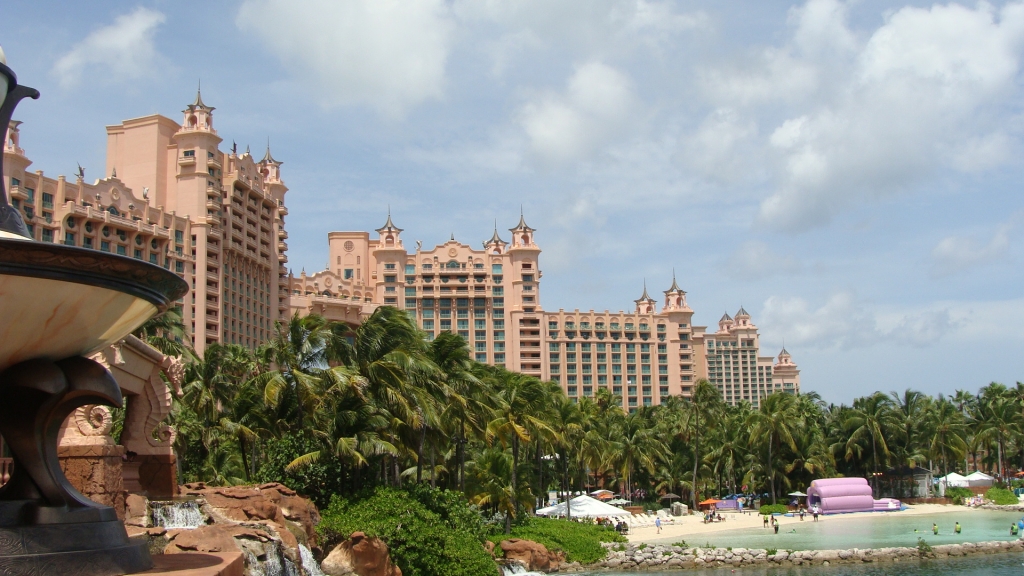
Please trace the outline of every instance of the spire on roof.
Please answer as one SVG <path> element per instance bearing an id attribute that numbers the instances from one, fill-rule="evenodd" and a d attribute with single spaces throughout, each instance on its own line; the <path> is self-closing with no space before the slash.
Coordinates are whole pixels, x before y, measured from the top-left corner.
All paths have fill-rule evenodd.
<path id="1" fill-rule="evenodd" d="M 112 178 L 117 178 L 116 167 L 112 167 L 111 179 Z"/>
<path id="2" fill-rule="evenodd" d="M 646 285 L 646 281 L 644 279 L 644 287 L 642 296 L 637 300 L 634 301 L 638 303 L 643 302 L 654 302 L 654 299 L 649 296 Z"/>
<path id="3" fill-rule="evenodd" d="M 516 227 L 508 230 L 513 232 L 526 231 L 532 232 L 534 230 L 526 224 L 523 213 L 522 206 L 521 207 L 521 217 L 519 222 Z"/>
<path id="4" fill-rule="evenodd" d="M 215 109 L 214 107 L 210 107 L 206 105 L 202 100 L 201 95 L 201 79 L 198 86 L 196 99 L 193 103 L 189 105 L 189 109 L 201 109 L 211 111 Z"/>
<path id="5" fill-rule="evenodd" d="M 450 241 L 455 241 L 454 232 L 451 233 Z"/>
<path id="6" fill-rule="evenodd" d="M 735 315 L 737 318 L 741 316 L 745 316 L 749 317 L 750 315 L 745 310 L 742 305 Z"/>
<path id="7" fill-rule="evenodd" d="M 724 322 L 728 321 L 730 322 L 733 320 L 727 312 L 723 314 L 723 315 L 719 322 Z"/>
<path id="8" fill-rule="evenodd" d="M 392 221 L 390 211 L 390 205 L 388 208 L 388 214 L 386 223 L 382 227 L 377 229 L 376 232 L 380 233 L 387 232 L 394 232 L 399 233 L 403 231 L 403 229 L 400 229 L 395 226 Z"/>
<path id="9" fill-rule="evenodd" d="M 675 271 L 673 268 L 673 279 L 671 287 L 665 291 L 665 294 L 680 293 L 686 293 L 682 289 L 678 287 Z"/>
<path id="10" fill-rule="evenodd" d="M 494 244 L 506 244 L 500 237 L 497 228 L 496 221 L 495 219 L 494 232 L 491 239 L 485 243 L 485 245 Z"/>
<path id="11" fill-rule="evenodd" d="M 259 162 L 274 165 L 281 165 L 282 162 L 277 161 L 272 157 L 270 149 L 270 140 L 268 135 L 266 151 L 264 158 Z"/>

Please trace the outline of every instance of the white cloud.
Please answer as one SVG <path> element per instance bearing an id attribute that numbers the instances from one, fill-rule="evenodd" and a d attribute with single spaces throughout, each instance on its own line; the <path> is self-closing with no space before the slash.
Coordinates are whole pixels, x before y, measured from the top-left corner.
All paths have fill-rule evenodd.
<path id="1" fill-rule="evenodd" d="M 790 298 L 770 297 L 764 304 L 761 326 L 764 332 L 770 332 L 776 338 L 784 338 L 787 344 L 819 349 L 868 347 L 883 343 L 895 343 L 917 347 L 932 345 L 960 327 L 966 319 L 965 315 L 952 312 L 953 306 L 940 304 L 920 310 L 902 311 L 885 311 L 860 300 L 852 292 L 842 291 L 834 294 L 817 309 L 805 299 L 797 297 Z"/>
<path id="2" fill-rule="evenodd" d="M 410 108 L 431 99 L 440 99 L 444 93 L 446 65 L 451 48 L 454 25 L 449 9 L 443 0 L 357 0 L 345 2 L 326 0 L 245 0 L 238 13 L 237 24 L 242 30 L 260 35 L 268 46 L 268 52 L 277 57 L 286 67 L 293 68 L 325 107 L 358 104 L 367 105 L 388 118 L 400 118 Z"/>
<path id="3" fill-rule="evenodd" d="M 998 118 L 998 109 L 1014 97 L 1020 74 L 1020 55 L 1024 40 L 1024 3 L 1011 3 L 998 10 L 983 2 L 972 9 L 957 4 L 935 5 L 928 9 L 907 7 L 894 12 L 860 47 L 845 23 L 845 9 L 834 0 L 813 0 L 803 7 L 792 53 L 829 42 L 836 54 L 852 54 L 852 65 L 831 93 L 821 88 L 822 100 L 804 106 L 806 111 L 779 124 L 770 140 L 778 159 L 779 181 L 775 193 L 761 204 L 760 220 L 779 229 L 798 230 L 823 224 L 851 203 L 898 192 L 949 166 L 965 170 L 984 170 L 1008 158 L 1010 142 Z M 843 70 L 842 57 L 832 57 L 830 66 Z M 811 56 L 800 57 L 805 64 L 814 64 Z M 780 94 L 788 96 L 790 88 L 779 87 Z"/>
<path id="4" fill-rule="evenodd" d="M 153 44 L 156 28 L 166 20 L 162 12 L 140 7 L 129 14 L 118 16 L 112 24 L 96 29 L 80 42 L 74 45 L 70 51 L 57 60 L 52 71 L 62 88 L 68 89 L 77 85 L 85 76 L 103 81 L 115 81 L 120 82 L 154 76 L 162 59 Z"/>
<path id="5" fill-rule="evenodd" d="M 719 108 L 709 114 L 695 132 L 684 145 L 679 159 L 692 170 L 710 181 L 726 183 L 734 183 L 751 177 L 750 167 L 759 155 L 752 144 L 758 133 L 757 123 L 750 119 L 742 116 L 733 108 Z"/>
<path id="6" fill-rule="evenodd" d="M 938 277 L 950 276 L 1003 258 L 1007 255 L 1010 245 L 1010 225 L 1002 225 L 996 231 L 992 237 L 986 244 L 975 238 L 959 236 L 949 236 L 941 240 L 932 251 L 932 275 Z"/>
<path id="7" fill-rule="evenodd" d="M 754 280 L 779 275 L 789 275 L 800 271 L 801 267 L 800 263 L 792 256 L 777 254 L 767 243 L 756 241 L 749 241 L 741 245 L 728 259 L 726 266 L 727 275 L 740 280 Z"/>
<path id="8" fill-rule="evenodd" d="M 543 93 L 524 105 L 519 116 L 519 123 L 527 135 L 531 154 L 543 165 L 560 165 L 584 158 L 629 130 L 637 117 L 638 102 L 633 93 L 631 82 L 627 76 L 615 69 L 600 62 L 591 62 L 578 67 L 569 79 L 564 93 Z"/>

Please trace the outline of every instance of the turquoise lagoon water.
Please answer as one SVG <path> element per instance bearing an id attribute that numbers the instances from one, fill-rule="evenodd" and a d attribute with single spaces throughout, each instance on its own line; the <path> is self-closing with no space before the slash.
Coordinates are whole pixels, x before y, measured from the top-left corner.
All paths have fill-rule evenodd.
<path id="1" fill-rule="evenodd" d="M 734 570 L 726 567 L 713 569 L 674 571 L 662 571 L 651 573 L 660 576 L 723 576 L 734 573 L 740 576 L 935 576 L 939 575 L 976 576 L 1024 576 L 1024 553 L 1015 552 L 942 560 L 905 561 L 897 563 L 825 566 L 778 567 L 774 568 L 746 567 Z M 630 573 L 616 572 L 592 572 L 589 576 L 636 576 L 637 572 Z"/>
<path id="2" fill-rule="evenodd" d="M 984 510 L 960 509 L 956 511 L 914 516 L 898 512 L 877 513 L 857 516 L 841 515 L 822 516 L 816 524 L 809 515 L 804 521 L 783 516 L 776 517 L 780 522 L 779 534 L 760 527 L 721 531 L 688 536 L 686 540 L 688 546 L 702 546 L 709 544 L 715 547 L 770 548 L 785 550 L 874 548 L 905 546 L 916 546 L 919 536 L 931 545 L 1017 539 L 1009 534 L 1010 525 L 1021 518 L 1021 513 Z M 672 544 L 678 537 L 648 541 L 653 543 Z M 959 520 L 963 533 L 954 535 L 954 525 Z M 939 525 L 939 536 L 932 535 L 932 522 Z M 1017 573 L 1024 575 L 1023 569 Z"/>

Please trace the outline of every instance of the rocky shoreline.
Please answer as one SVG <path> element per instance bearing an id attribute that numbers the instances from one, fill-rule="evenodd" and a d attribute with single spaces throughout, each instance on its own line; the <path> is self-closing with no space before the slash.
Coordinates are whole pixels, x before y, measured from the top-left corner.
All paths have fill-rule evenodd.
<path id="1" fill-rule="evenodd" d="M 574 572 L 612 569 L 638 571 L 677 570 L 692 568 L 767 566 L 831 565 L 865 563 L 908 562 L 924 558 L 937 559 L 983 554 L 1024 551 L 1024 539 L 1020 540 L 938 545 L 920 549 L 916 547 L 897 547 L 873 549 L 817 550 L 795 551 L 779 550 L 770 555 L 766 549 L 722 548 L 687 548 L 671 545 L 620 544 L 608 543 L 603 545 L 610 550 L 608 556 L 600 562 L 587 566 L 574 563 L 561 566 L 558 572 Z"/>

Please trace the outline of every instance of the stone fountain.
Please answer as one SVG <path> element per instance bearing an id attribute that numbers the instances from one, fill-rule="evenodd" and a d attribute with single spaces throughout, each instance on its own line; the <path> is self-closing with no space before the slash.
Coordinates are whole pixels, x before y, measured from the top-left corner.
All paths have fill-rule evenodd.
<path id="1" fill-rule="evenodd" d="M 0 316 L 4 321 L 0 326 L 0 433 L 8 444 L 14 460 L 12 477 L 0 490 L 0 574 L 104 576 L 140 572 L 153 566 L 145 543 L 130 541 L 113 508 L 92 502 L 72 487 L 62 472 L 57 455 L 58 434 L 67 415 L 83 405 L 122 406 L 121 389 L 103 365 L 84 357 L 122 338 L 185 294 L 189 286 L 172 272 L 141 261 L 94 250 L 32 241 L 20 214 L 8 201 L 0 162 Z M 27 97 L 38 98 L 38 91 L 19 85 L 0 49 L 0 126 L 6 128 L 19 101 Z"/>

